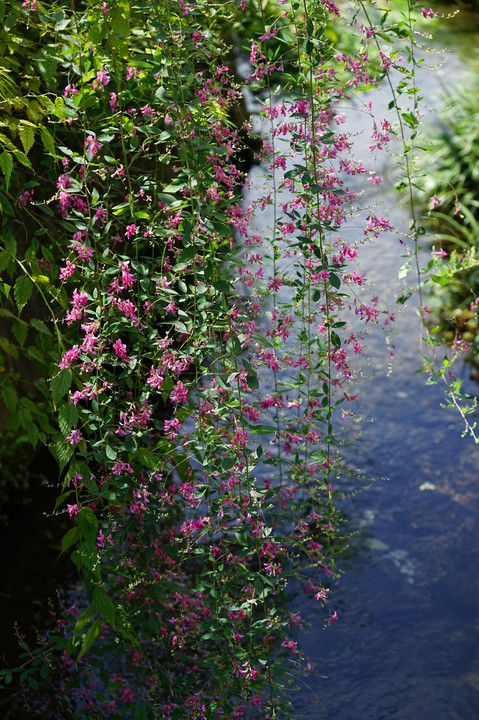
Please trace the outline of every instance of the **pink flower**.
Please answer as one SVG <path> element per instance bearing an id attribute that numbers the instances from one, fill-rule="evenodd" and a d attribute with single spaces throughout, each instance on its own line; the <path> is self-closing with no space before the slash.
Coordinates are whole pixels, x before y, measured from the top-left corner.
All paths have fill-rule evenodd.
<path id="1" fill-rule="evenodd" d="M 178 381 L 173 387 L 172 391 L 170 395 L 170 400 L 173 402 L 184 403 L 187 399 L 187 390 L 181 381 Z"/>
<path id="2" fill-rule="evenodd" d="M 164 422 L 164 427 L 165 433 L 167 438 L 171 440 L 177 437 L 178 431 L 181 427 L 181 425 L 176 417 L 172 421 L 166 420 Z"/>
<path id="3" fill-rule="evenodd" d="M 276 576 L 277 572 L 279 575 L 282 571 L 281 565 L 278 563 L 272 563 L 266 562 L 268 563 L 264 563 L 264 567 L 267 574 L 267 575 L 271 575 Z"/>
<path id="4" fill-rule="evenodd" d="M 150 371 L 150 377 L 146 380 L 147 384 L 156 389 L 160 389 L 163 381 L 163 376 L 160 370 L 156 370 L 152 365 Z"/>
<path id="5" fill-rule="evenodd" d="M 119 476 L 127 472 L 131 474 L 133 473 L 133 470 L 129 463 L 118 461 L 112 468 L 112 473 L 115 475 Z"/>
<path id="6" fill-rule="evenodd" d="M 84 143 L 85 150 L 90 159 L 94 159 L 93 158 L 98 150 L 102 145 L 97 140 L 95 136 L 89 135 Z"/>
<path id="7" fill-rule="evenodd" d="M 63 369 L 70 367 L 73 362 L 80 357 L 81 351 L 78 345 L 74 345 L 71 349 L 66 352 L 62 358 L 59 364 L 60 368 Z"/>
<path id="8" fill-rule="evenodd" d="M 96 79 L 93 83 L 93 88 L 103 90 L 106 85 L 110 82 L 110 77 L 106 70 L 99 70 L 96 75 Z"/>
<path id="9" fill-rule="evenodd" d="M 113 345 L 114 351 L 118 358 L 124 362 L 128 362 L 129 358 L 126 351 L 127 349 L 126 345 L 118 338 Z"/>
<path id="10" fill-rule="evenodd" d="M 78 293 L 76 287 L 73 291 L 72 305 L 76 308 L 81 307 L 85 307 L 88 302 L 88 298 L 86 292 Z"/>
<path id="11" fill-rule="evenodd" d="M 135 224 L 131 224 L 126 227 L 126 231 L 125 234 L 128 239 L 129 239 L 134 236 L 136 231 L 136 227 Z"/>
<path id="12" fill-rule="evenodd" d="M 34 190 L 28 191 L 30 190 L 26 190 L 23 194 L 19 195 L 18 200 L 19 204 L 22 206 L 26 206 L 29 201 L 33 199 L 34 194 Z"/>
<path id="13" fill-rule="evenodd" d="M 381 217 L 373 216 L 368 216 L 368 222 L 364 231 L 365 235 L 372 233 L 377 239 L 382 231 L 389 231 L 394 230 L 392 226 L 388 221 Z"/>
<path id="14" fill-rule="evenodd" d="M 66 97 L 77 95 L 78 95 L 78 90 L 74 84 L 68 84 L 64 89 L 63 96 Z"/>
<path id="15" fill-rule="evenodd" d="M 60 269 L 60 280 L 64 280 L 70 277 L 74 274 L 76 267 L 73 263 L 68 260 L 66 262 L 66 266 Z"/>
<path id="16" fill-rule="evenodd" d="M 171 300 L 169 304 L 164 308 L 165 312 L 170 312 L 175 315 L 177 314 L 177 308 L 173 300 Z"/>
<path id="17" fill-rule="evenodd" d="M 78 444 L 83 440 L 83 436 L 79 430 L 73 430 L 67 438 L 66 438 L 72 446 Z"/>
<path id="18" fill-rule="evenodd" d="M 140 74 L 137 68 L 127 65 L 127 70 L 126 81 L 128 81 L 133 77 L 137 78 Z"/>
<path id="19" fill-rule="evenodd" d="M 106 210 L 101 206 L 95 211 L 94 221 L 100 220 L 101 222 L 105 222 L 107 217 Z"/>
<path id="20" fill-rule="evenodd" d="M 126 687 L 123 689 L 122 696 L 122 701 L 130 705 L 133 701 L 134 695 L 133 697 L 133 692 L 130 688 Z"/>

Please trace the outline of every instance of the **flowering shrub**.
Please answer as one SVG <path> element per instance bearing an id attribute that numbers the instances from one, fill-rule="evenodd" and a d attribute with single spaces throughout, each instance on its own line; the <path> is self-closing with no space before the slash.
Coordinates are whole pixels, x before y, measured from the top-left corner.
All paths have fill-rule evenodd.
<path id="1" fill-rule="evenodd" d="M 353 3 L 343 12 L 331 1 L 270 5 L 267 26 L 260 9 L 245 0 L 216 7 L 209 2 L 84 2 L 10 3 L 9 28 L 26 37 L 39 68 L 37 114 L 13 123 L 12 140 L 1 134 L 5 239 L 0 261 L 5 276 L 3 317 L 12 323 L 13 340 L 3 347 L 14 360 L 21 351 L 39 365 L 35 393 L 22 393 L 15 371 L 2 378 L 2 397 L 33 444 L 49 442 L 59 465 L 61 486 L 55 510 L 69 514 L 73 525 L 61 542 L 83 577 L 88 603 L 85 608 L 70 607 L 47 645 L 26 652 L 20 678 L 36 687 L 27 661 L 47 675 L 50 665 L 61 664 L 75 717 L 196 718 L 285 717 L 291 714 L 285 693 L 288 678 L 312 669 L 301 654 L 296 631 L 302 620 L 288 611 L 287 594 L 294 581 L 323 607 L 325 623 L 338 618 L 328 601 L 328 580 L 336 575 L 334 485 L 340 466 L 338 431 L 354 405 L 355 356 L 363 354 L 366 329 L 351 331 L 350 318 L 386 326 L 394 321 L 394 313 L 378 305 L 356 263 L 362 245 L 394 231 L 389 221 L 370 210 L 367 218 L 359 214 L 362 181 L 378 185 L 381 179 L 353 157 L 353 138 L 342 130 L 341 101 L 370 87 L 411 57 L 413 5 L 404 20 L 388 25 L 387 9 L 376 22 L 369 4 Z M 232 120 L 241 116 L 242 85 L 264 100 L 260 114 L 266 127 L 257 157 L 268 173 L 264 196 L 247 205 L 241 198 L 248 181 L 240 163 L 252 126 Z M 417 90 L 406 72 L 400 90 L 411 87 L 412 109 L 401 109 L 393 96 L 397 119 L 371 117 L 371 152 L 382 151 L 398 133 L 404 142 L 405 188 L 411 182 L 408 164 L 417 125 Z M 247 10 L 262 27 L 248 46 L 249 70 L 242 82 L 234 75 L 225 27 L 239 28 Z M 332 30 L 352 9 L 355 54 L 333 47 Z M 352 243 L 340 236 L 352 217 L 358 230 Z M 287 97 L 274 92 L 272 83 L 283 74 Z M 412 250 L 421 230 L 413 223 Z"/>

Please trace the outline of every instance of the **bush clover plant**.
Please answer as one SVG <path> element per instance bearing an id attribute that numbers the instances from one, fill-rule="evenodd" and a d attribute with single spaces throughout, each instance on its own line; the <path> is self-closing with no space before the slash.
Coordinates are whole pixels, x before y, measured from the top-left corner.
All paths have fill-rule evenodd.
<path id="1" fill-rule="evenodd" d="M 358 264 L 362 246 L 395 231 L 388 219 L 362 208 L 362 183 L 380 186 L 381 178 L 354 157 L 355 138 L 343 130 L 343 107 L 354 95 L 371 118 L 370 152 L 386 151 L 393 137 L 401 141 L 402 190 L 411 195 L 413 153 L 419 122 L 419 92 L 415 84 L 414 23 L 426 14 L 411 0 L 396 22 L 374 2 L 335 3 L 330 0 L 256 2 L 83 0 L 0 2 L 1 185 L 2 230 L 0 312 L 6 331 L 2 342 L 1 396 L 8 412 L 7 432 L 25 435 L 32 447 L 48 444 L 60 468 L 55 513 L 69 514 L 71 525 L 62 542 L 84 582 L 85 598 L 66 606 L 53 631 L 33 650 L 23 639 L 21 665 L 0 672 L 5 685 L 15 676 L 34 690 L 51 673 L 61 673 L 60 689 L 74 718 L 196 719 L 293 716 L 287 697 L 288 684 L 312 671 L 297 638 L 302 619 L 288 610 L 288 592 L 298 585 L 323 608 L 321 622 L 333 623 L 338 617 L 328 593 L 337 575 L 335 481 L 341 471 L 340 432 L 355 408 L 355 357 L 367 354 L 367 324 L 392 325 L 396 311 L 378 305 Z M 265 174 L 265 193 L 248 206 L 242 195 L 249 182 L 242 160 L 254 147 Z M 391 116 L 378 118 L 361 94 L 382 82 L 391 84 Z M 259 141 L 242 109 L 244 92 L 253 93 L 265 129 Z M 413 219 L 407 252 L 414 261 L 423 228 Z M 249 61 L 243 78 L 234 68 L 233 38 Z M 341 238 L 351 221 L 357 229 L 354 243 Z M 343 25 L 349 27 L 346 46 L 334 45 Z M 363 323 L 353 334 L 349 320 L 354 316 Z"/>

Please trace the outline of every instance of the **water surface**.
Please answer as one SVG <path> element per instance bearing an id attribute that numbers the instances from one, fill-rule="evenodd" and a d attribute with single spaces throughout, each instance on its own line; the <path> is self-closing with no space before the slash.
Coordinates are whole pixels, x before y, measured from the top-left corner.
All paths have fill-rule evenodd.
<path id="1" fill-rule="evenodd" d="M 469 437 L 462 438 L 463 422 L 456 411 L 442 408 L 443 389 L 425 384 L 426 375 L 415 373 L 421 366 L 420 326 L 414 300 L 399 314 L 387 346 L 385 332 L 373 328 L 367 340 L 369 363 L 360 386 L 361 411 L 375 422 L 363 422 L 360 436 L 344 449 L 345 464 L 374 481 L 358 495 L 355 491 L 369 482 L 340 477 L 338 486 L 350 494 L 339 504 L 347 517 L 346 532 L 351 533 L 350 548 L 339 562 L 345 571 L 331 599 L 331 609 L 338 612 L 338 623 L 325 628 L 319 608 L 303 598 L 296 602 L 312 627 L 300 642 L 319 672 L 292 695 L 296 718 L 345 720 L 476 720 L 479 715 L 479 558 L 477 518 L 479 509 L 479 449 Z M 394 222 L 397 232 L 386 235 L 373 245 L 362 247 L 362 267 L 383 304 L 393 303 L 403 287 L 396 274 L 406 258 L 398 238 L 407 236 L 410 217 L 407 207 L 401 207 L 396 197 L 382 192 L 392 181 L 391 165 L 386 162 L 377 169 L 383 176 L 380 213 Z M 427 65 L 447 62 L 433 75 L 418 74 L 428 107 L 438 108 L 440 91 L 453 78 L 469 83 L 470 60 L 479 45 L 477 29 L 472 34 L 470 12 L 453 21 L 448 38 L 441 32 L 438 48 L 447 42 L 452 49 L 446 53 L 428 55 Z M 367 117 L 352 102 L 346 109 L 349 127 L 365 136 L 357 151 L 369 166 Z M 469 379 L 470 369 L 463 365 L 455 370 L 465 377 L 465 390 L 478 395 L 478 386 Z M 385 109 L 391 97 L 386 91 L 375 99 L 376 110 Z M 440 117 L 430 110 L 425 112 L 424 123 L 432 126 Z M 388 347 L 394 347 L 394 370 L 388 375 Z M 425 264 L 429 250 L 423 249 L 420 260 Z"/>

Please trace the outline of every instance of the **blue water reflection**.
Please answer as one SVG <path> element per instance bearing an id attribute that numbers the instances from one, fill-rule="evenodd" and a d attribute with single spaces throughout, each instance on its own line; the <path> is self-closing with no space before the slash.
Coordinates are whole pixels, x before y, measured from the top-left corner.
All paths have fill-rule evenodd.
<path id="1" fill-rule="evenodd" d="M 479 716 L 479 559 L 478 529 L 479 503 L 479 449 L 468 436 L 462 439 L 463 423 L 456 411 L 440 408 L 444 400 L 442 388 L 425 385 L 426 376 L 414 373 L 421 365 L 418 322 L 414 304 L 397 318 L 397 335 L 389 336 L 395 350 L 395 369 L 387 374 L 387 353 L 384 332 L 373 329 L 367 341 L 373 365 L 365 368 L 360 394 L 363 414 L 376 421 L 362 423 L 359 436 L 343 449 L 345 465 L 355 468 L 364 478 L 379 478 L 358 494 L 352 495 L 361 483 L 345 476 L 337 482 L 347 496 L 339 503 L 347 519 L 345 531 L 351 533 L 350 549 L 339 562 L 345 571 L 331 598 L 331 610 L 337 610 L 339 621 L 326 629 L 318 606 L 298 595 L 298 608 L 312 627 L 300 642 L 319 672 L 291 695 L 297 718 L 344 720 L 476 720 Z M 385 238 L 380 249 L 364 247 L 363 257 L 367 276 L 373 280 L 383 301 L 391 303 L 400 291 L 396 272 L 403 261 L 397 241 Z M 449 71 L 460 72 L 468 56 L 460 42 L 449 56 L 451 64 L 426 81 L 425 93 L 431 106 Z M 408 211 L 397 207 L 397 198 L 383 196 L 386 218 L 391 211 L 398 229 L 407 234 Z M 478 385 L 468 380 L 469 370 L 464 366 L 458 370 L 465 376 L 465 391 L 478 395 Z M 356 129 L 360 115 L 352 110 L 348 120 Z M 462 36 L 452 34 L 451 43 Z"/>

